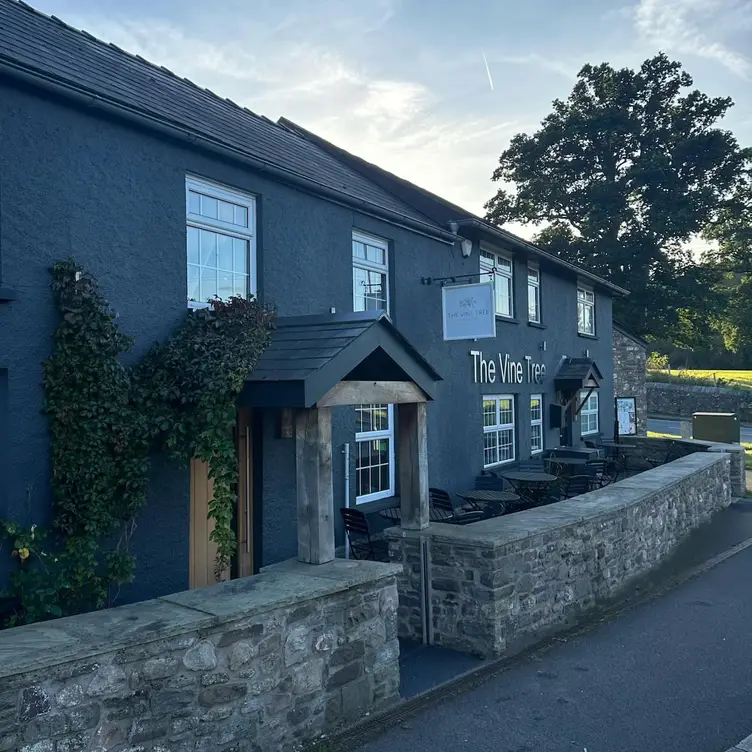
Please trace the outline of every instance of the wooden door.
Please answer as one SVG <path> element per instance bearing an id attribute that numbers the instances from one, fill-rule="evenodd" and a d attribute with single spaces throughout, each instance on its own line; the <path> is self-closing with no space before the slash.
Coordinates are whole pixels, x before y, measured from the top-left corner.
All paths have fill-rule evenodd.
<path id="1" fill-rule="evenodd" d="M 209 538 L 214 528 L 214 521 L 208 517 L 209 502 L 213 495 L 213 481 L 208 476 L 208 465 L 195 458 L 191 461 L 189 585 L 191 589 L 213 584 L 216 580 L 214 572 L 217 547 Z M 236 519 L 236 536 L 238 541 L 237 564 L 237 575 L 241 577 L 253 574 L 252 485 L 252 452 L 250 411 L 241 411 L 238 416 L 236 440 L 239 467 L 238 500 Z M 222 580 L 230 579 L 230 571 L 225 571 Z"/>

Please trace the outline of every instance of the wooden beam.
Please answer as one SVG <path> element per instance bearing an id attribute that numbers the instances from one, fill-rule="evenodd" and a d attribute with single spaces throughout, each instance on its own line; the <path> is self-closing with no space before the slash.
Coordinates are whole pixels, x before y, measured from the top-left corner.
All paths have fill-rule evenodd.
<path id="1" fill-rule="evenodd" d="M 331 414 L 330 408 L 301 410 L 297 413 L 295 422 L 296 448 L 296 481 L 298 528 L 298 558 L 301 562 L 319 564 L 331 561 L 335 558 L 334 515 L 332 469 Z"/>
<path id="2" fill-rule="evenodd" d="M 389 404 L 422 403 L 428 401 L 425 394 L 414 382 L 382 381 L 342 381 L 337 384 L 317 402 L 317 407 L 326 407 L 361 404 Z"/>
<path id="3" fill-rule="evenodd" d="M 427 407 L 425 403 L 410 403 L 398 405 L 398 440 L 401 508 L 401 526 L 407 529 L 421 530 L 429 526 L 428 458 L 427 449 Z"/>

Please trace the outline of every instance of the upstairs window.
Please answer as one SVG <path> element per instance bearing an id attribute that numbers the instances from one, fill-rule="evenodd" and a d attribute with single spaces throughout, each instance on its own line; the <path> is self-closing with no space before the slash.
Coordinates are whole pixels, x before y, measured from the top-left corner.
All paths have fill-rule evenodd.
<path id="1" fill-rule="evenodd" d="M 508 317 L 513 317 L 513 264 L 512 260 L 504 256 L 484 250 L 480 250 L 480 265 L 481 281 L 487 281 L 489 272 L 494 284 L 495 312 L 497 316 Z"/>
<path id="2" fill-rule="evenodd" d="M 232 296 L 246 297 L 250 294 L 256 295 L 255 248 L 255 201 L 253 197 L 240 192 L 195 178 L 189 177 L 186 181 L 186 197 L 188 306 L 193 307 L 206 307 L 210 298 L 227 299 Z"/>
<path id="3" fill-rule="evenodd" d="M 583 287 L 578 287 L 577 294 L 578 332 L 584 334 L 595 336 L 595 299 L 593 290 Z"/>
<path id="4" fill-rule="evenodd" d="M 541 319 L 540 304 L 540 272 L 538 267 L 528 266 L 528 281 L 527 285 L 528 293 L 528 321 L 536 323 L 540 323 Z"/>
<path id="5" fill-rule="evenodd" d="M 352 234 L 353 285 L 353 299 L 354 311 L 367 311 L 380 310 L 389 311 L 388 266 L 388 245 L 387 241 L 356 232 Z"/>

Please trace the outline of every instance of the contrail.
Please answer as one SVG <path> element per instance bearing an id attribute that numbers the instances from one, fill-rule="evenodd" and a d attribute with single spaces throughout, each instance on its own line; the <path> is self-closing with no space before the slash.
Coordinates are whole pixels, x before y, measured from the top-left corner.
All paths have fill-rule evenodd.
<path id="1" fill-rule="evenodd" d="M 494 86 L 490 70 L 485 54 L 485 52 L 483 52 L 483 58 L 485 65 L 488 77 L 490 87 L 492 91 L 494 90 Z"/>

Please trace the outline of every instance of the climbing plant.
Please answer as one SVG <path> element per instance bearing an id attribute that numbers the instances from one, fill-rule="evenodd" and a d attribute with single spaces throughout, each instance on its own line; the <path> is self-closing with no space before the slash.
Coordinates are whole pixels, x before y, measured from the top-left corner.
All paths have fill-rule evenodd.
<path id="1" fill-rule="evenodd" d="M 236 500 L 237 463 L 232 430 L 236 420 L 235 399 L 267 344 L 275 315 L 256 301 L 235 297 L 227 301 L 213 300 L 207 308 L 189 312 L 166 344 L 155 344 L 138 364 L 126 366 L 121 357 L 133 347 L 134 339 L 122 333 L 95 280 L 72 259 L 54 264 L 52 286 L 60 315 L 53 354 L 44 365 L 45 408 L 51 422 L 53 517 L 50 531 L 36 526 L 25 528 L 12 521 L 0 521 L 0 541 L 9 541 L 17 566 L 2 597 L 16 604 L 5 624 L 23 623 L 105 607 L 111 599 L 114 588 L 133 580 L 134 560 L 130 547 L 138 512 L 146 503 L 150 453 L 155 449 L 165 450 L 171 457 L 186 460 L 196 457 L 207 462 L 215 490 L 208 514 L 216 521 L 212 537 L 218 549 L 215 571 L 218 580 L 228 567 L 236 545 L 231 523 Z"/>

